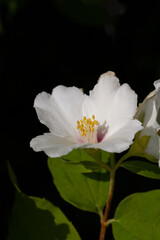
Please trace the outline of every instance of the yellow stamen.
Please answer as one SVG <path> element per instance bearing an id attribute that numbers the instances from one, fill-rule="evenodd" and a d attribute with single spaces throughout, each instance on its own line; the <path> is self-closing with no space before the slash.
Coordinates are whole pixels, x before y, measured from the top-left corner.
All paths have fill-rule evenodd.
<path id="1" fill-rule="evenodd" d="M 88 118 L 85 116 L 79 121 L 77 121 L 77 129 L 78 129 L 81 136 L 84 137 L 85 137 L 85 141 L 92 142 L 92 140 L 91 140 L 93 137 L 96 138 L 95 133 L 93 136 L 93 134 L 95 131 L 95 126 L 98 125 L 98 121 L 96 120 L 95 119 L 95 115 L 92 115 L 92 119 L 90 118 L 86 119 Z"/>
<path id="2" fill-rule="evenodd" d="M 98 121 L 96 120 L 94 120 L 94 125 L 98 125 Z"/>

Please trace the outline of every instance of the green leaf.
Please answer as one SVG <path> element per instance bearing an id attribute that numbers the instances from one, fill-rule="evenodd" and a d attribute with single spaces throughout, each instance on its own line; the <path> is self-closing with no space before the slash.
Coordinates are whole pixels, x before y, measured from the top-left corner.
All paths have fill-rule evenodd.
<path id="1" fill-rule="evenodd" d="M 9 160 L 7 163 L 8 171 L 11 182 L 16 189 L 20 191 L 18 187 L 17 180 L 16 176 L 9 162 Z"/>
<path id="2" fill-rule="evenodd" d="M 114 216 L 115 221 L 112 223 L 113 231 L 114 236 L 115 240 L 156 240 L 160 239 L 160 190 L 154 190 L 149 192 L 143 193 L 139 193 L 133 194 L 124 199 L 119 205 L 116 210 L 115 217 Z"/>
<path id="3" fill-rule="evenodd" d="M 16 189 L 15 200 L 9 221 L 8 234 L 8 240 L 50 240 L 81 240 L 77 232 L 72 224 L 66 217 L 60 209 L 45 199 L 40 199 L 42 198 L 28 196 L 21 192 L 17 184 L 16 177 L 9 163 L 8 168 L 11 181 L 15 188 Z"/>
<path id="4" fill-rule="evenodd" d="M 85 151 L 89 156 L 93 157 L 91 158 L 95 160 L 93 161 L 97 160 L 95 161 L 100 164 L 103 163 L 109 164 L 107 163 L 109 163 L 110 153 L 102 150 L 100 149 L 87 148 L 82 151 Z"/>
<path id="5" fill-rule="evenodd" d="M 133 143 L 130 148 L 129 153 L 133 155 L 132 156 L 138 155 L 138 157 L 140 153 L 140 155 L 144 154 L 144 152 L 147 146 L 150 139 L 150 136 L 145 136 L 139 137 L 139 131 Z"/>
<path id="6" fill-rule="evenodd" d="M 145 158 L 150 161 L 154 162 L 158 162 L 157 161 L 155 157 L 150 155 L 145 152 L 145 150 L 147 146 L 150 139 L 150 136 L 145 136 L 139 137 L 139 133 L 138 132 L 137 136 L 134 141 L 130 148 L 128 154 L 127 152 L 128 157 L 136 156 L 140 157 Z"/>
<path id="7" fill-rule="evenodd" d="M 14 205 L 11 216 L 9 227 L 9 233 L 8 240 L 48 240 L 63 240 L 61 239 L 70 240 L 80 240 L 80 238 L 73 226 L 58 207 L 55 206 L 45 199 L 34 197 L 30 197 L 22 193 L 17 191 L 16 193 L 16 197 Z"/>
<path id="8" fill-rule="evenodd" d="M 109 180 L 109 173 L 103 170 L 96 172 L 85 173 L 75 172 L 72 169 L 72 165 L 60 160 L 59 158 L 48 158 L 48 165 L 51 173 L 53 177 L 54 182 L 63 199 L 80 209 L 93 212 L 98 213 L 103 210 L 107 199 L 108 194 Z"/>
<path id="9" fill-rule="evenodd" d="M 78 148 L 80 149 L 75 149 L 68 154 L 62 157 L 62 159 L 72 161 L 74 163 L 78 163 L 82 161 L 87 161 L 85 160 L 89 161 L 93 161 L 91 162 L 95 161 L 94 157 L 88 154 L 87 151 L 86 151 L 83 149 Z"/>
<path id="10" fill-rule="evenodd" d="M 132 161 L 127 161 L 122 163 L 121 166 L 130 171 L 139 175 L 150 178 L 156 179 L 160 179 L 160 170 L 158 166 L 158 165 L 153 164 L 148 162 L 142 161 L 134 161 L 130 160 Z"/>
<path id="11" fill-rule="evenodd" d="M 75 163 L 70 161 L 66 161 L 67 164 L 71 164 L 72 165 L 71 170 L 72 171 L 82 173 L 93 172 L 93 171 L 95 172 L 101 170 L 99 169 L 103 169 L 103 167 L 98 164 L 99 163 L 88 161 L 83 161 Z M 60 161 L 63 161 L 61 160 L 63 159 L 59 158 Z"/>
<path id="12" fill-rule="evenodd" d="M 73 171 L 77 171 L 83 173 L 95 171 L 99 171 L 101 169 L 108 169 L 108 167 L 106 165 L 109 161 L 110 154 L 107 152 L 97 149 L 75 149 L 67 155 L 64 156 L 59 158 L 60 161 L 64 161 L 69 164 L 72 164 L 72 166 L 70 169 Z"/>

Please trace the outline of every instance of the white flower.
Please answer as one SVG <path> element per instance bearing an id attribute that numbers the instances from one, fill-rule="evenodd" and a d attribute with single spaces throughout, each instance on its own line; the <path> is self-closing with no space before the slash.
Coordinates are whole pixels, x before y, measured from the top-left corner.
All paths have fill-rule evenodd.
<path id="1" fill-rule="evenodd" d="M 155 158 L 159 160 L 158 164 L 159 164 L 160 167 L 160 138 L 159 136 L 160 130 L 160 80 L 158 80 L 154 82 L 155 90 L 148 95 L 144 100 L 142 104 L 141 103 L 137 112 L 136 117 L 137 118 L 143 122 L 144 129 L 141 132 L 140 136 L 150 136 L 150 139 L 146 149 L 145 152 L 150 155 L 155 157 Z"/>
<path id="2" fill-rule="evenodd" d="M 68 153 L 74 149 L 79 148 L 95 148 L 104 150 L 110 152 L 116 152 L 118 153 L 128 149 L 137 131 L 142 129 L 140 121 L 133 119 L 137 106 L 137 96 L 134 91 L 130 88 L 128 84 L 123 84 L 121 87 L 118 79 L 112 71 L 101 75 L 98 82 L 88 96 L 83 93 L 82 90 L 75 87 L 58 86 L 54 88 L 51 95 L 47 93 L 43 92 L 37 95 L 35 99 L 34 104 L 39 120 L 48 127 L 50 132 L 32 139 L 29 145 L 36 151 L 44 151 L 49 157 L 59 157 Z"/>

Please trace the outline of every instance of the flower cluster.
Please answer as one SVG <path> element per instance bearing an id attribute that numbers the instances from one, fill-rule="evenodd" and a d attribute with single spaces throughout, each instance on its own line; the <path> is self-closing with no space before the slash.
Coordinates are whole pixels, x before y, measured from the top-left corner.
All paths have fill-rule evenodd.
<path id="1" fill-rule="evenodd" d="M 101 149 L 110 152 L 119 153 L 128 149 L 133 142 L 135 135 L 138 131 L 141 131 L 141 136 L 147 135 L 152 136 L 146 149 L 147 153 L 152 155 L 159 159 L 160 111 L 160 80 L 154 83 L 156 90 L 149 94 L 137 110 L 137 94 L 132 90 L 128 84 L 120 85 L 119 80 L 113 72 L 107 72 L 100 76 L 98 82 L 89 93 L 89 95 L 84 94 L 82 90 L 75 87 L 58 86 L 54 88 L 51 95 L 45 92 L 38 94 L 35 99 L 34 104 L 39 120 L 49 128 L 49 132 L 31 139 L 30 146 L 36 151 L 43 151 L 50 157 L 59 157 L 67 154 L 74 149 L 79 148 L 92 148 Z"/>

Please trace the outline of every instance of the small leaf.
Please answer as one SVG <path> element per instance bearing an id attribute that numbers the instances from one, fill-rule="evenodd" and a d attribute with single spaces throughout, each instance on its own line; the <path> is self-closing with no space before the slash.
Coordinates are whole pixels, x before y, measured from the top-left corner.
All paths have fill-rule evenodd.
<path id="1" fill-rule="evenodd" d="M 131 146 L 129 152 L 133 154 L 140 154 L 144 153 L 145 150 L 148 144 L 150 137 L 151 136 L 145 136 L 139 137 L 139 135 L 136 136 L 138 137 L 136 137 L 134 142 Z"/>
<path id="2" fill-rule="evenodd" d="M 62 161 L 58 158 L 48 158 L 48 165 L 51 173 L 53 177 L 54 182 L 63 199 L 68 202 L 80 209 L 93 212 L 98 213 L 103 210 L 107 199 L 108 194 L 109 180 L 109 173 L 103 170 L 98 172 L 85 173 L 85 174 L 78 172 L 74 172 L 72 169 L 72 164 L 67 164 L 66 162 Z"/>
<path id="3" fill-rule="evenodd" d="M 148 162 L 142 161 L 126 161 L 121 164 L 121 166 L 130 171 L 139 175 L 150 178 L 156 179 L 160 179 L 160 170 L 158 166 L 158 165 L 153 164 Z"/>
<path id="4" fill-rule="evenodd" d="M 115 240 L 152 240 L 156 240 L 160 239 L 160 190 L 153 190 L 155 191 L 151 191 L 144 193 L 139 193 L 133 194 L 124 199 L 119 205 L 116 210 L 115 217 L 114 216 L 115 221 L 112 223 L 113 231 L 114 236 Z"/>
<path id="5" fill-rule="evenodd" d="M 141 157 L 153 162 L 157 162 L 156 158 L 155 157 L 150 155 L 145 152 L 145 150 L 147 147 L 148 143 L 150 139 L 150 136 L 145 136 L 139 137 L 138 132 L 137 136 L 134 141 L 130 148 L 128 153 L 128 157 L 135 156 Z"/>

